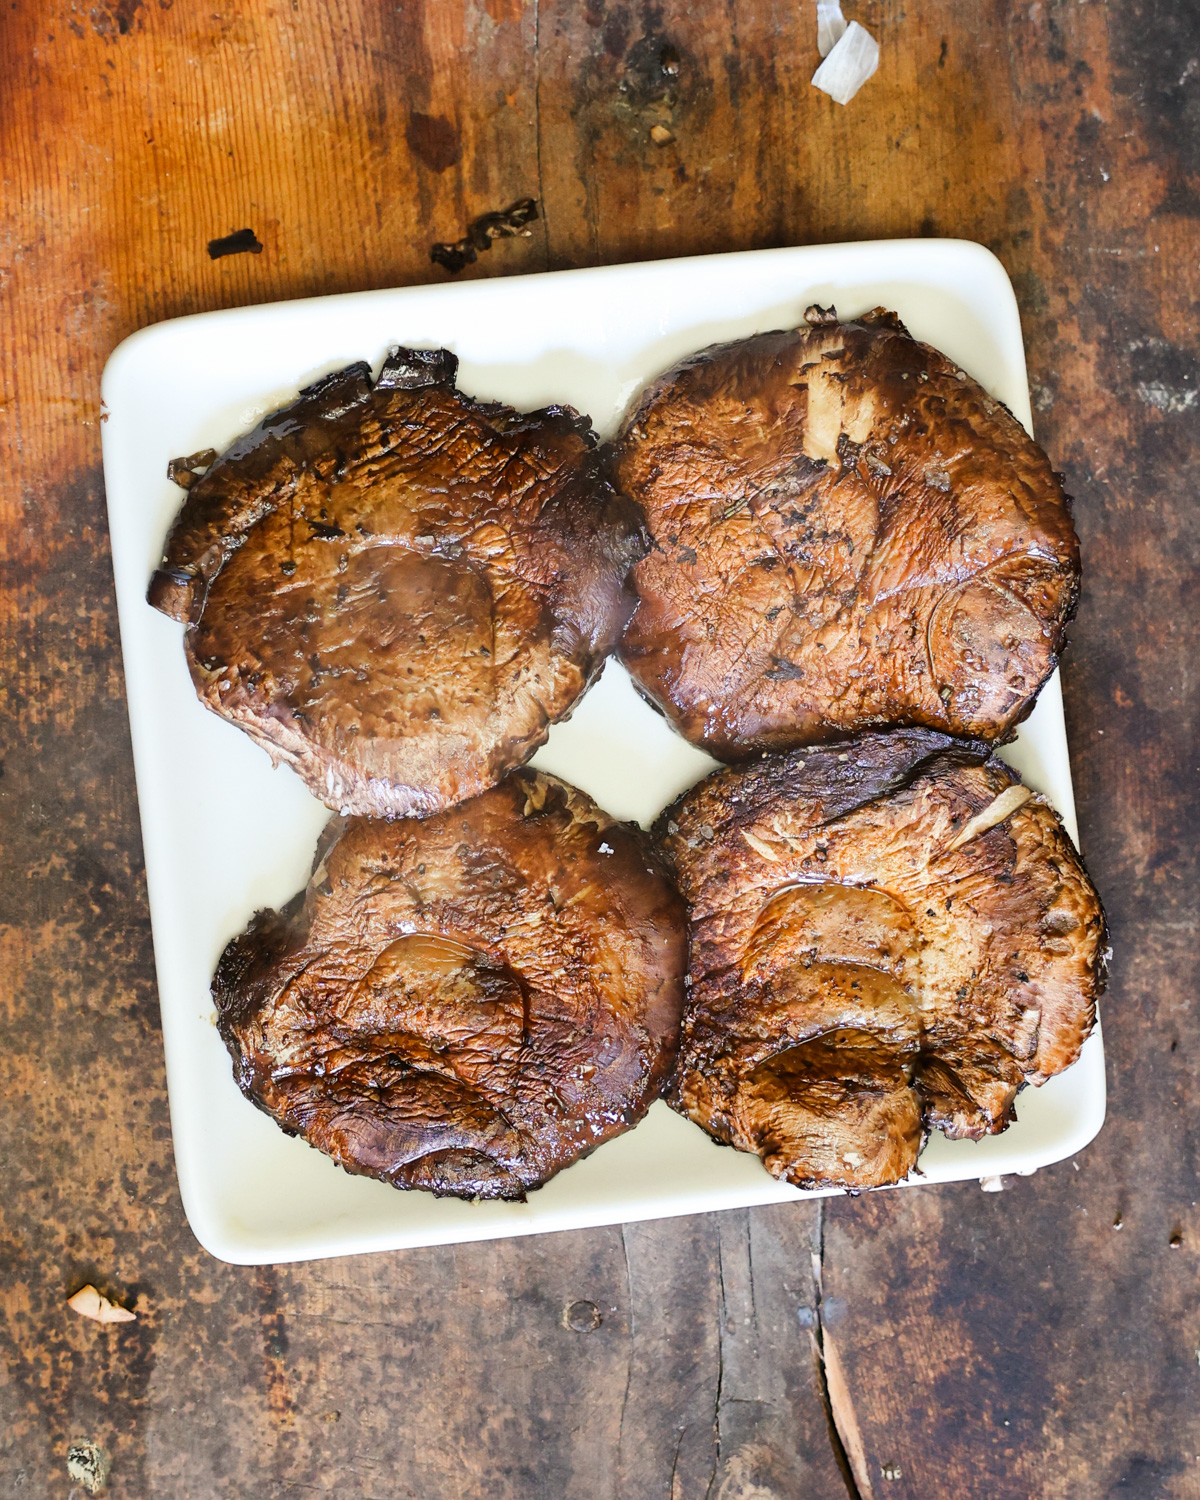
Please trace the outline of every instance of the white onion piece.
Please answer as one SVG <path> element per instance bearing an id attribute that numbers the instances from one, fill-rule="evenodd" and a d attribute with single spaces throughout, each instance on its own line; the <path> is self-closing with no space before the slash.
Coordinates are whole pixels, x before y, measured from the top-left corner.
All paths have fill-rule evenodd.
<path id="1" fill-rule="evenodd" d="M 812 79 L 812 84 L 842 105 L 847 104 L 878 68 L 880 49 L 874 38 L 858 22 L 851 22 L 828 56 L 819 66 Z"/>
<path id="2" fill-rule="evenodd" d="M 982 811 L 972 818 L 949 845 L 948 850 L 953 851 L 1008 819 L 1017 810 L 1034 796 L 1027 786 L 1016 784 L 1005 789 Z"/>
<path id="3" fill-rule="evenodd" d="M 848 28 L 838 0 L 816 0 L 817 28 L 817 43 L 821 58 L 827 57 L 834 46 Z"/>

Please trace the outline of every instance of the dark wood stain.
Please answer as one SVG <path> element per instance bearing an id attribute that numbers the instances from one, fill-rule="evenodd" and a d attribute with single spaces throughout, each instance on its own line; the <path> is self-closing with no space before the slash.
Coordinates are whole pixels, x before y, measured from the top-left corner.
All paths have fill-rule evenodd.
<path id="1" fill-rule="evenodd" d="M 458 164 L 462 157 L 462 147 L 458 132 L 452 122 L 444 117 L 414 112 L 410 115 L 406 131 L 406 141 L 412 153 L 431 170 L 441 173 Z"/>
<path id="2" fill-rule="evenodd" d="M 218 12 L 113 0 L 77 10 L 16 0 L 3 14 L 12 89 L 0 91 L 7 273 L 0 273 L 0 508 L 0 1078 L 6 1113 L 0 1180 L 0 1487 L 31 1496 L 67 1495 L 67 1448 L 93 1443 L 110 1455 L 112 1496 L 544 1497 L 555 1500 L 836 1499 L 846 1493 L 827 1431 L 812 1337 L 824 1328 L 835 1344 L 875 1496 L 1154 1500 L 1200 1493 L 1196 1278 L 1200 1020 L 1192 1003 L 1197 922 L 1197 532 L 1200 69 L 1195 7 L 1154 0 L 1088 5 L 877 1 L 862 18 L 883 44 L 881 71 L 846 109 L 809 87 L 816 56 L 811 9 L 792 0 L 529 0 L 278 7 L 259 0 Z M 768 245 L 938 232 L 982 241 L 1000 255 L 1020 293 L 1038 430 L 1076 498 L 1086 586 L 1063 676 L 1084 851 L 1107 901 L 1118 956 L 1104 1015 L 1111 1098 L 1104 1134 L 1081 1156 L 987 1196 L 969 1184 L 559 1236 L 254 1271 L 213 1263 L 189 1236 L 175 1183 L 99 464 L 99 371 L 112 346 L 136 327 L 194 310 L 440 278 L 427 247 L 524 192 L 541 204 L 534 236 L 500 240 L 464 277 Z M 137 1305 L 138 1323 L 104 1328 L 72 1316 L 63 1301 L 85 1279 Z M 202 251 L 215 227 L 251 224 L 265 251 L 212 262 Z M 586 1302 L 600 1321 L 581 1334 L 562 1310 Z"/>

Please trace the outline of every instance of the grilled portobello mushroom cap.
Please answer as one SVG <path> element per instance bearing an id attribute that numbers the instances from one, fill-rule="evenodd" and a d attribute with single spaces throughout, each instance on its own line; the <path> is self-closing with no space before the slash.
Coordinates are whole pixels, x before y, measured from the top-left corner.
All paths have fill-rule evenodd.
<path id="1" fill-rule="evenodd" d="M 1077 600 L 1081 565 L 1068 500 L 1045 454 L 1005 408 L 935 349 L 914 341 L 894 315 L 881 309 L 850 323 L 812 307 L 808 326 L 709 348 L 670 370 L 647 390 L 614 446 L 615 481 L 644 508 L 654 547 L 633 571 L 640 602 L 624 636 L 620 655 L 642 689 L 687 738 L 727 761 L 888 725 L 921 725 L 964 736 L 1001 740 L 1028 711 L 1057 662 Z"/>
<path id="2" fill-rule="evenodd" d="M 714 773 L 667 810 L 657 828 L 690 909 L 690 987 L 678 1064 L 666 1093 L 673 1106 L 722 1141 L 759 1155 L 774 1175 L 802 1187 L 864 1188 L 899 1181 L 914 1166 L 927 1129 L 973 1139 L 1003 1130 L 1013 1118 L 1013 1098 L 1024 1083 L 1038 1084 L 1073 1063 L 1093 1025 L 1107 960 L 1106 923 L 1099 898 L 1056 812 L 982 744 L 916 729 L 864 736 Z"/>
<path id="3" fill-rule="evenodd" d="M 646 546 L 639 515 L 603 478 L 589 420 L 562 406 L 524 415 L 501 404 L 474 402 L 455 388 L 457 361 L 448 351 L 393 350 L 373 384 L 366 364 L 355 364 L 315 384 L 236 443 L 192 484 L 149 589 L 150 604 L 184 623 L 188 665 L 201 700 L 296 770 L 317 797 L 343 813 L 391 816 L 426 815 L 476 794 L 528 759 L 597 675 L 634 606 L 627 571 Z M 170 470 L 184 484 L 194 478 L 181 459 Z"/>
<path id="4" fill-rule="evenodd" d="M 352 1172 L 443 1196 L 520 1199 L 567 1165 L 641 1120 L 672 1066 L 678 1042 L 686 952 L 684 906 L 647 834 L 607 817 L 585 794 L 547 775 L 522 770 L 474 800 L 424 820 L 333 820 L 308 889 L 281 912 L 261 912 L 224 951 L 213 984 L 220 1033 L 230 1051 L 239 1088 L 261 1109 Z"/>

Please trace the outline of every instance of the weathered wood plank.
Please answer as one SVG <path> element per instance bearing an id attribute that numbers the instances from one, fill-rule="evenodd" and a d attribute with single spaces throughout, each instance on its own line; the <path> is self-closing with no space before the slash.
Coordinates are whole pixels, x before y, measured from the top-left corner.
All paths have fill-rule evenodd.
<path id="1" fill-rule="evenodd" d="M 943 1493 L 1073 1500 L 1094 1496 L 1182 1497 L 1200 1495 L 1200 1426 L 1195 1399 L 1200 1331 L 1194 1296 L 1198 1244 L 1195 1059 L 1200 1048 L 1191 965 L 1197 930 L 1197 694 L 1193 659 L 1198 529 L 1192 481 L 1200 448 L 1195 187 L 1200 173 L 1196 72 L 1200 24 L 1195 8 L 1049 6 L 977 36 L 974 65 L 999 119 L 1001 144 L 992 161 L 992 188 L 1011 214 L 990 240 L 1015 276 L 1023 305 L 1038 429 L 1074 494 L 1085 563 L 1084 599 L 1063 673 L 1083 848 L 1108 906 L 1116 957 L 1104 1018 L 1110 1089 L 1109 1118 L 1101 1138 L 1081 1156 L 989 1197 L 967 1187 L 830 1206 L 827 1222 L 826 1315 L 844 1353 L 877 1495 L 901 1497 Z"/>

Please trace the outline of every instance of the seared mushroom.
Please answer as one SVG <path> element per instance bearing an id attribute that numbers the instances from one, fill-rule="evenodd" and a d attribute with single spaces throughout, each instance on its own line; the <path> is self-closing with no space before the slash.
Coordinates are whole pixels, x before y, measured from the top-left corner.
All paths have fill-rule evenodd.
<path id="1" fill-rule="evenodd" d="M 1004 408 L 939 352 L 913 340 L 895 316 L 880 310 L 851 323 L 814 307 L 808 328 L 765 334 L 702 352 L 661 376 L 633 411 L 615 448 L 616 481 L 644 507 L 654 546 L 633 572 L 640 602 L 623 640 L 622 657 L 637 681 L 686 737 L 727 761 L 884 725 L 921 725 L 991 740 L 1002 738 L 1028 712 L 1061 651 L 1080 587 L 1078 547 L 1067 498 L 1045 455 Z"/>
<path id="2" fill-rule="evenodd" d="M 1092 1027 L 1107 960 L 1105 922 L 1100 900 L 1056 812 L 983 745 L 924 730 L 902 730 L 804 750 L 712 774 L 665 813 L 658 828 L 690 908 L 690 988 L 679 1061 L 667 1093 L 672 1105 L 721 1140 L 760 1155 L 771 1173 L 800 1186 L 868 1187 L 898 1181 L 914 1166 L 927 1127 L 974 1139 L 1006 1128 L 1021 1084 L 1039 1084 L 1073 1062 Z"/>
<path id="3" fill-rule="evenodd" d="M 686 951 L 684 906 L 646 834 L 607 816 L 583 793 L 547 775 L 522 770 L 477 799 L 422 821 L 335 820 L 307 891 L 281 912 L 263 912 L 224 951 L 213 983 L 220 1032 L 233 1057 L 237 1084 L 254 1103 L 352 1172 L 441 1195 L 520 1198 L 565 1166 L 638 1122 L 657 1094 L 677 1051 Z"/>
<path id="4" fill-rule="evenodd" d="M 315 795 L 340 812 L 392 816 L 424 815 L 476 794 L 528 759 L 600 671 L 634 605 L 627 570 L 645 548 L 639 517 L 601 476 L 595 438 L 586 419 L 561 406 L 523 415 L 503 405 L 475 403 L 455 389 L 456 358 L 446 351 L 395 350 L 373 386 L 365 364 L 331 375 L 241 439 L 192 484 L 148 593 L 151 604 L 187 624 L 186 653 L 200 699 L 298 771 Z"/>

